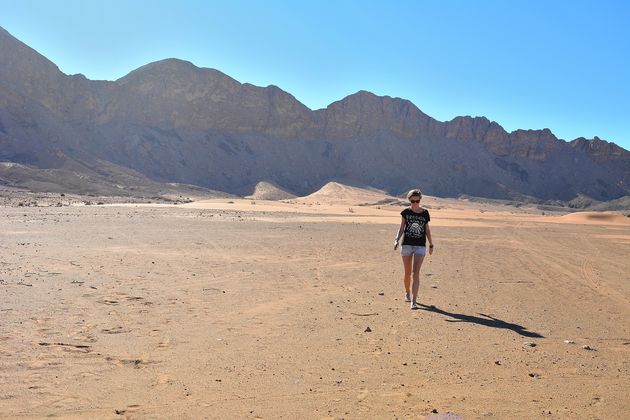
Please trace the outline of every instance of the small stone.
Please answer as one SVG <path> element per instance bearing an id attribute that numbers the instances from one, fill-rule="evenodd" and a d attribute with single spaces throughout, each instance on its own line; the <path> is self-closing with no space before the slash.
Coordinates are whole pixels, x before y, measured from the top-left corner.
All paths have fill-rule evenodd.
<path id="1" fill-rule="evenodd" d="M 525 346 L 532 347 L 536 347 L 537 344 L 534 342 L 524 342 L 523 345 Z"/>
<path id="2" fill-rule="evenodd" d="M 501 362 L 497 360 L 497 361 L 494 362 L 495 364 L 500 366 L 501 364 Z"/>
<path id="3" fill-rule="evenodd" d="M 438 410 L 434 408 L 434 410 L 433 408 L 431 412 L 434 413 L 438 413 Z"/>
<path id="4" fill-rule="evenodd" d="M 583 349 L 591 351 L 595 350 L 595 349 L 588 345 L 583 345 L 582 348 Z"/>
<path id="5" fill-rule="evenodd" d="M 366 332 L 372 332 L 371 328 L 369 326 L 363 331 Z"/>
<path id="6" fill-rule="evenodd" d="M 571 340 L 564 340 L 564 343 L 569 344 L 575 344 L 575 341 Z"/>
<path id="7" fill-rule="evenodd" d="M 538 379 L 540 375 L 537 373 L 529 373 L 529 376 L 533 378 Z"/>
<path id="8" fill-rule="evenodd" d="M 429 287 L 433 288 L 437 288 L 437 285 L 435 284 L 433 284 Z"/>
<path id="9" fill-rule="evenodd" d="M 384 292 L 379 292 L 378 295 L 380 296 L 384 296 Z"/>

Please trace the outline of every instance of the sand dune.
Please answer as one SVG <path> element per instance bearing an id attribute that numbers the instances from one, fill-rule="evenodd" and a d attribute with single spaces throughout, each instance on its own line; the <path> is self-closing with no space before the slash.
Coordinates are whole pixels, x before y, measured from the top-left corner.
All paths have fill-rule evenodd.
<path id="1" fill-rule="evenodd" d="M 563 222 L 582 224 L 601 224 L 624 225 L 630 225 L 630 217 L 627 217 L 622 214 L 611 212 L 593 212 L 589 211 L 587 212 L 577 212 L 568 214 L 560 217 L 558 221 Z"/>
<path id="2" fill-rule="evenodd" d="M 253 193 L 244 197 L 250 199 L 263 200 L 283 200 L 295 198 L 296 196 L 282 188 L 271 182 L 267 181 L 261 181 L 256 184 Z"/>
<path id="3" fill-rule="evenodd" d="M 297 197 L 294 201 L 299 202 L 317 204 L 340 204 L 349 205 L 372 204 L 384 200 L 396 200 L 396 198 L 381 190 L 368 187 L 364 188 L 347 185 L 337 182 L 329 182 L 321 188 L 309 195 L 302 197 Z"/>

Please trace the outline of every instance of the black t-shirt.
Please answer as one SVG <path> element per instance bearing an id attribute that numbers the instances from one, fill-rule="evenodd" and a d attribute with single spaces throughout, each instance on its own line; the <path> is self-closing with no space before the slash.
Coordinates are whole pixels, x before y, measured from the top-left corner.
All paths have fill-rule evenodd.
<path id="1" fill-rule="evenodd" d="M 402 245 L 426 246 L 426 237 L 425 226 L 430 220 L 430 216 L 428 210 L 424 209 L 418 213 L 414 212 L 410 208 L 406 208 L 401 212 L 401 216 L 405 219 L 404 234 Z"/>

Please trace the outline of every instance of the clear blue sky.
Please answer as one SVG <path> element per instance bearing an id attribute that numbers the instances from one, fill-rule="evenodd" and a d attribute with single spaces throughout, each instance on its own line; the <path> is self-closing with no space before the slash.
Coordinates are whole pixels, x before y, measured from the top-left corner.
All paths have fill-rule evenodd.
<path id="1" fill-rule="evenodd" d="M 426 113 L 442 121 L 460 115 L 486 116 L 510 131 L 519 128 L 550 128 L 558 137 L 569 140 L 581 136 L 590 138 L 596 135 L 630 149 L 630 1 L 533 0 L 421 1 L 235 1 L 141 1 L 137 0 L 79 1 L 0 0 L 0 26 L 56 63 L 67 74 L 82 73 L 92 79 L 114 80 L 145 63 L 169 57 L 186 59 L 198 66 L 216 68 L 240 81 L 261 85 L 276 84 L 314 110 L 359 90 L 409 99 Z"/>

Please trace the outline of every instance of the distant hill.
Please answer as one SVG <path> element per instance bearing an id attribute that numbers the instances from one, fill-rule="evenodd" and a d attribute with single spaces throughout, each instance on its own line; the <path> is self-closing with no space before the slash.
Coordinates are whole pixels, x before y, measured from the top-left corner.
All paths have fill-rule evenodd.
<path id="1" fill-rule="evenodd" d="M 605 202 L 594 204 L 588 207 L 589 210 L 598 211 L 625 211 L 630 210 L 630 196 L 625 196 L 623 197 Z"/>
<path id="2" fill-rule="evenodd" d="M 257 199 L 262 200 L 280 200 L 291 199 L 296 197 L 295 195 L 270 182 L 265 181 L 261 181 L 255 185 L 254 189 L 251 194 L 245 196 L 245 198 Z"/>
<path id="3" fill-rule="evenodd" d="M 390 196 L 386 192 L 372 188 L 352 186 L 336 182 L 329 182 L 318 190 L 306 196 L 297 198 L 293 201 L 318 204 L 346 204 L 351 205 L 372 204 L 386 200 L 396 201 L 395 197 Z"/>
<path id="4" fill-rule="evenodd" d="M 455 197 L 462 194 L 501 199 L 531 198 L 567 201 L 582 195 L 599 202 L 630 195 L 630 151 L 596 137 L 590 140 L 580 138 L 567 142 L 556 138 L 548 129 L 506 131 L 498 124 L 483 117 L 462 116 L 446 122 L 436 121 L 407 100 L 360 91 L 313 112 L 277 86 L 260 87 L 239 82 L 215 69 L 199 68 L 184 60 L 168 59 L 145 65 L 116 81 L 92 81 L 81 75 L 64 75 L 56 65 L 0 28 L 0 161 L 21 164 L 21 172 L 0 167 L 0 183 L 26 186 L 33 189 L 102 190 L 126 188 L 134 182 L 164 184 L 177 183 L 233 193 L 266 180 L 295 195 L 308 195 L 330 181 L 342 180 L 383 190 L 395 196 L 417 185 L 430 195 Z"/>

